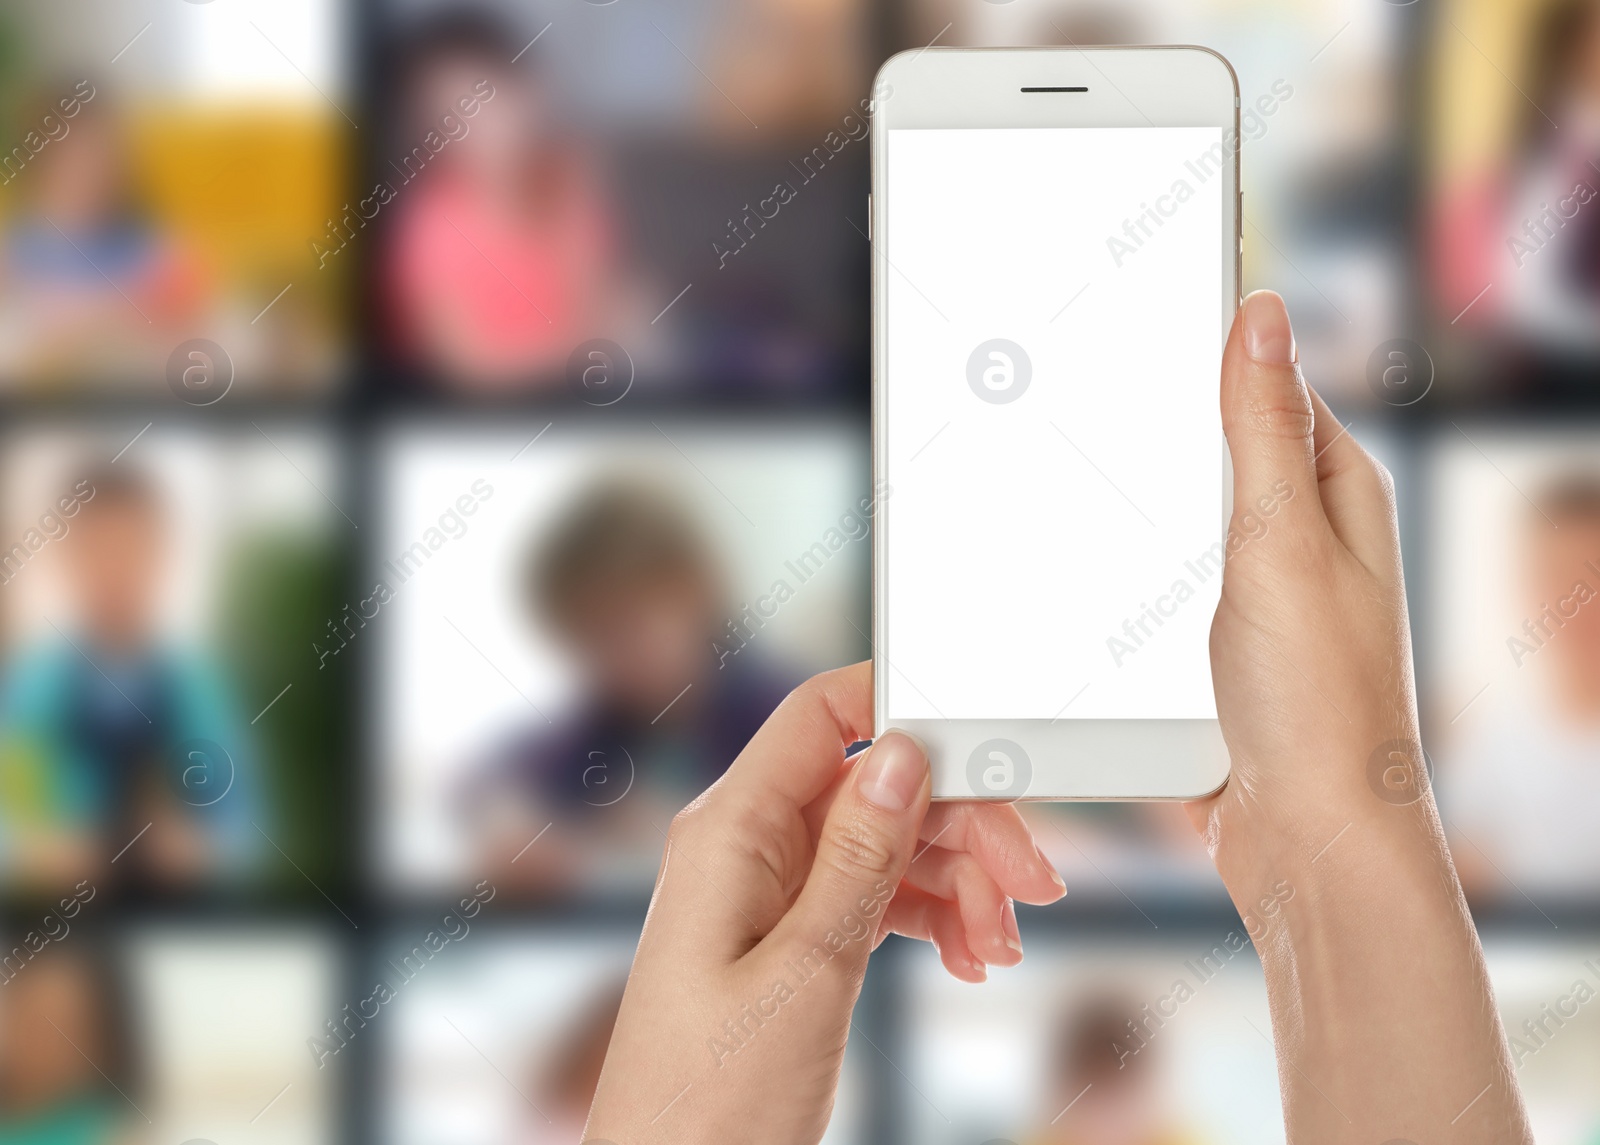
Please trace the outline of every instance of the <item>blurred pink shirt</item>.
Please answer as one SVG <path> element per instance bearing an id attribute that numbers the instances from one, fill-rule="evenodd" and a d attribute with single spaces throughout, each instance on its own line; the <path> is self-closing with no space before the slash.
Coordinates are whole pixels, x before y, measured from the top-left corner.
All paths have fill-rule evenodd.
<path id="1" fill-rule="evenodd" d="M 609 245 L 607 219 L 593 196 L 581 193 L 574 178 L 555 191 L 554 202 L 545 211 L 509 210 L 462 176 L 442 169 L 397 190 L 401 209 L 392 260 L 392 286 L 402 347 L 448 372 L 500 375 L 548 370 L 562 363 L 575 345 L 592 335 L 593 305 Z M 453 327 L 454 338 L 440 334 L 441 318 Z"/>

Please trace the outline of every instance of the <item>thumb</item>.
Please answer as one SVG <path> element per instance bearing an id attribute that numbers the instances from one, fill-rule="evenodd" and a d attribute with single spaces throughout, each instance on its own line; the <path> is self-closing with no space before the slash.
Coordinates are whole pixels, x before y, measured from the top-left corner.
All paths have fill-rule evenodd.
<path id="1" fill-rule="evenodd" d="M 922 745 L 908 734 L 892 730 L 882 734 L 862 756 L 823 823 L 809 875 L 792 909 L 760 945 L 789 960 L 813 955 L 812 961 L 841 962 L 856 983 L 871 951 L 878 924 L 912 858 L 932 790 L 927 755 Z"/>
<path id="2" fill-rule="evenodd" d="M 1298 363 L 1294 335 L 1283 299 L 1274 292 L 1263 290 L 1251 293 L 1241 305 L 1224 352 L 1221 389 L 1223 425 L 1232 459 L 1234 479 L 1234 520 L 1236 528 L 1251 515 L 1279 505 L 1291 519 L 1311 513 L 1321 516 L 1313 442 L 1314 410 Z"/>

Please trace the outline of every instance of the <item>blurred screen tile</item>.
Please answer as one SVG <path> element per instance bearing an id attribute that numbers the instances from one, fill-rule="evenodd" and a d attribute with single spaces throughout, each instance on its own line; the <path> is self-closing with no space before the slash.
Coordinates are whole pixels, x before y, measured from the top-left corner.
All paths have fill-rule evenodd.
<path id="1" fill-rule="evenodd" d="M 394 3 L 385 8 L 384 122 L 371 199 L 378 251 L 374 266 L 383 353 L 398 369 L 387 383 L 476 395 L 563 391 L 570 359 L 586 340 L 602 336 L 627 348 L 645 393 L 826 397 L 864 392 L 867 243 L 848 220 L 864 218 L 868 73 L 860 8 L 851 0 L 820 4 L 762 0 L 759 4 L 665 4 L 648 17 L 608 6 Z"/>
<path id="2" fill-rule="evenodd" d="M 1590 428 L 1509 429 L 1466 419 L 1436 435 L 1431 451 L 1426 662 L 1431 669 L 1425 720 L 1437 755 L 1435 785 L 1458 865 L 1468 889 L 1485 895 L 1593 898 L 1600 854 L 1589 811 L 1600 799 L 1600 553 L 1600 437 Z"/>
<path id="3" fill-rule="evenodd" d="M 835 422 L 788 429 L 735 422 L 707 425 L 668 420 L 600 430 L 533 420 L 495 430 L 401 429 L 382 448 L 385 523 L 369 611 L 374 632 L 352 638 L 379 643 L 380 860 L 385 880 L 415 887 L 488 869 L 509 887 L 546 890 L 648 888 L 669 818 L 720 774 L 791 686 L 815 671 L 867 655 L 870 495 L 862 440 Z"/>
<path id="4" fill-rule="evenodd" d="M 348 351 L 348 275 L 320 270 L 311 244 L 339 212 L 351 166 L 354 94 L 349 87 L 340 7 L 332 0 L 250 0 L 214 6 L 138 0 L 28 0 L 0 14 L 0 46 L 17 64 L 0 91 L 0 310 L 0 385 L 24 395 L 74 389 L 162 396 L 181 346 L 200 337 L 222 347 L 241 393 L 298 394 L 324 389 L 334 381 Z"/>
<path id="5" fill-rule="evenodd" d="M 333 860 L 329 828 L 340 808 L 325 771 L 338 752 L 342 678 L 320 672 L 312 649 L 336 605 L 338 548 L 349 526 L 326 495 L 340 491 L 335 457 L 324 433 L 266 423 L 223 435 L 130 424 L 100 430 L 45 426 L 10 431 L 0 463 L 4 652 L 0 691 L 0 850 L 9 883 L 70 884 L 84 876 L 113 887 L 184 888 L 254 877 L 279 863 L 278 846 L 324 878 Z M 298 681 L 300 694 L 273 700 Z"/>

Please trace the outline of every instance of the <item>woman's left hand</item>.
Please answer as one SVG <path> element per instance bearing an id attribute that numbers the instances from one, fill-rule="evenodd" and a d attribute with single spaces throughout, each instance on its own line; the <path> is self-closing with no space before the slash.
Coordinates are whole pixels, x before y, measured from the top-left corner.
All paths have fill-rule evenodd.
<path id="1" fill-rule="evenodd" d="M 1057 900 L 1066 890 L 1013 805 L 930 802 L 931 781 L 923 748 L 910 736 L 890 730 L 858 756 L 845 760 L 846 747 L 871 735 L 871 665 L 863 663 L 814 677 L 789 696 L 715 785 L 676 817 L 590 1117 L 587 1142 L 761 1141 L 766 1145 L 810 1145 L 821 1138 L 829 1120 L 855 1004 L 871 950 L 891 931 L 933 942 L 949 972 L 966 981 L 983 981 L 986 965 L 1015 965 L 1023 956 L 1012 900 L 1043 904 Z"/>

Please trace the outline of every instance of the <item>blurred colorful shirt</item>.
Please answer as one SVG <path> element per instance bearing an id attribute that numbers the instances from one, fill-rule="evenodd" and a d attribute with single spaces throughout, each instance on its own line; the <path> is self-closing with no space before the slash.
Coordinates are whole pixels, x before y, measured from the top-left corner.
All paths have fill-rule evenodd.
<path id="1" fill-rule="evenodd" d="M 220 671 L 194 654 L 164 648 L 122 658 L 99 656 L 93 663 L 66 641 L 53 641 L 14 658 L 0 682 L 0 864 L 12 868 L 17 835 L 36 836 L 60 832 L 94 832 L 121 845 L 142 828 L 135 803 L 145 787 L 157 781 L 207 838 L 220 874 L 237 873 L 258 851 L 249 823 L 259 815 L 247 727 L 237 719 Z"/>
<path id="2" fill-rule="evenodd" d="M 74 236 L 41 221 L 23 219 L 6 229 L 0 254 L 0 335 L 0 368 L 9 378 L 31 384 L 106 372 L 120 381 L 130 372 L 130 362 L 162 361 L 175 331 L 192 323 L 206 291 L 199 267 L 166 235 L 133 219 L 118 219 Z"/>

